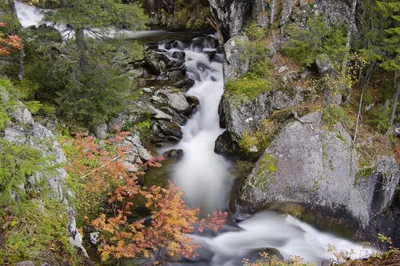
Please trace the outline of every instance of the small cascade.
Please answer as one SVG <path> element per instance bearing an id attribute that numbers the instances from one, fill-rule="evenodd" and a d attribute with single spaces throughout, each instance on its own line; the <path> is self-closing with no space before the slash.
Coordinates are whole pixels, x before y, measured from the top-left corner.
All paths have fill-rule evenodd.
<path id="1" fill-rule="evenodd" d="M 181 141 L 171 149 L 182 149 L 184 155 L 173 168 L 171 175 L 177 186 L 181 187 L 185 194 L 184 198 L 190 207 L 200 207 L 203 213 L 219 210 L 226 210 L 228 205 L 227 199 L 233 179 L 229 171 L 230 163 L 223 157 L 214 153 L 215 139 L 224 132 L 219 126 L 218 105 L 223 92 L 223 80 L 222 63 L 210 59 L 210 54 L 216 54 L 217 50 L 204 44 L 205 37 L 197 37 L 186 50 L 179 47 L 167 49 L 167 54 L 171 59 L 174 52 L 185 52 L 185 58 L 188 77 L 195 80 L 195 84 L 186 94 L 199 98 L 200 103 L 197 111 L 182 129 L 183 137 Z M 259 213 L 248 219 L 237 224 L 238 228 L 234 228 L 216 236 L 204 236 L 194 235 L 195 240 L 203 246 L 200 265 L 230 266 L 237 265 L 242 265 L 242 259 L 261 250 L 270 249 L 275 249 L 286 259 L 296 256 L 303 258 L 305 262 L 312 262 L 321 263 L 335 258 L 332 252 L 328 252 L 328 247 L 341 251 L 348 257 L 355 258 L 366 257 L 376 251 L 337 237 L 331 234 L 323 233 L 289 215 L 285 216 L 269 211 Z M 158 49 L 166 49 L 165 45 L 161 44 Z"/>
<path id="2" fill-rule="evenodd" d="M 174 60 L 173 54 L 177 52 L 184 52 L 188 78 L 195 80 L 195 85 L 186 93 L 198 98 L 200 104 L 195 112 L 182 129 L 183 136 L 180 142 L 170 149 L 182 149 L 184 155 L 174 166 L 171 173 L 171 177 L 174 181 L 185 193 L 184 199 L 192 207 L 200 207 L 203 213 L 207 213 L 218 210 L 226 210 L 228 205 L 228 196 L 230 192 L 233 179 L 229 171 L 230 163 L 223 157 L 214 153 L 215 140 L 224 131 L 219 127 L 218 106 L 224 89 L 221 51 L 212 44 L 212 39 L 216 39 L 215 34 L 204 37 L 196 37 L 188 48 L 181 41 L 172 47 L 167 47 L 165 42 L 160 43 L 159 49 L 165 50 L 170 59 Z M 365 257 L 376 251 L 337 237 L 331 234 L 321 232 L 291 216 L 283 216 L 273 212 L 261 212 L 231 228 L 227 228 L 217 236 L 201 235 L 193 235 L 194 239 L 204 247 L 199 252 L 201 257 L 190 265 L 229 266 L 242 265 L 242 258 L 256 254 L 260 251 L 268 249 L 276 249 L 286 260 L 292 256 L 303 257 L 305 262 L 314 262 L 318 263 L 334 259 L 333 253 L 328 252 L 328 247 L 332 246 L 338 251 L 344 251 L 350 258 L 360 258 Z M 23 27 L 27 27 L 40 24 L 45 12 L 18 1 L 15 1 L 18 17 Z M 166 33 L 162 31 L 137 32 L 121 31 L 131 39 L 146 37 Z M 58 29 L 62 32 L 65 28 L 61 25 Z M 114 30 L 110 36 L 118 36 Z"/>

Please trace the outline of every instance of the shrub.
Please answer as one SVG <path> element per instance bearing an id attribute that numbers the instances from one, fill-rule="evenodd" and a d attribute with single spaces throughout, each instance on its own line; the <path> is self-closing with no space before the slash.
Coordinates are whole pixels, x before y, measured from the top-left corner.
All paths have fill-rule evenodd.
<path id="1" fill-rule="evenodd" d="M 343 26 L 330 26 L 319 16 L 315 16 L 308 19 L 306 28 L 300 28 L 300 24 L 294 24 L 290 25 L 288 31 L 290 38 L 287 44 L 282 50 L 283 53 L 297 61 L 299 63 L 305 66 L 310 66 L 315 60 L 317 55 L 322 54 L 327 54 L 339 68 L 344 58 L 345 52 L 346 32 Z"/>
<path id="2" fill-rule="evenodd" d="M 124 111 L 129 100 L 133 98 L 133 92 L 130 81 L 126 78 L 120 76 L 118 71 L 107 68 L 101 68 L 86 71 L 77 75 L 73 76 L 65 91 L 61 92 L 58 101 L 62 114 L 70 121 L 79 121 L 93 124 L 104 123 L 112 116 Z"/>
<path id="3" fill-rule="evenodd" d="M 389 113 L 389 101 L 387 101 L 386 104 L 382 105 L 377 105 L 379 106 L 374 107 L 373 111 L 368 112 L 368 116 L 366 120 L 366 123 L 373 127 L 375 130 L 383 134 L 387 132 L 390 126 Z"/>
<path id="4" fill-rule="evenodd" d="M 332 104 L 323 109 L 322 118 L 326 121 L 329 127 L 333 127 L 338 122 L 342 123 L 344 127 L 350 128 L 352 127 L 354 123 L 353 119 L 349 117 L 347 110 L 339 106 Z"/>

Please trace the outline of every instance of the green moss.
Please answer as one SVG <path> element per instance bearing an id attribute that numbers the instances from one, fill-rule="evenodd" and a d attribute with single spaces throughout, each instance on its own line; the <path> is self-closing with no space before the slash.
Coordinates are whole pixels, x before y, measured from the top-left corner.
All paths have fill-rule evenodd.
<path id="1" fill-rule="evenodd" d="M 138 123 L 134 124 L 133 128 L 139 132 L 141 134 L 142 138 L 146 138 L 146 137 L 150 136 L 151 126 L 151 120 L 149 119 L 147 119 Z"/>
<path id="2" fill-rule="evenodd" d="M 268 154 L 266 155 L 260 159 L 259 163 L 259 167 L 256 175 L 254 178 L 255 183 L 253 184 L 257 187 L 267 187 L 272 184 L 276 181 L 273 175 L 276 172 L 278 159 L 275 157 Z"/>
<path id="3" fill-rule="evenodd" d="M 251 100 L 255 100 L 257 96 L 261 94 L 272 90 L 271 82 L 266 79 L 257 77 L 256 75 L 250 73 L 246 73 L 234 81 L 230 81 L 226 83 L 226 95 L 229 97 L 235 95 L 239 96 L 240 99 L 247 98 Z"/>
<path id="4" fill-rule="evenodd" d="M 373 172 L 374 167 L 370 166 L 365 166 L 367 167 L 364 167 L 357 172 L 355 179 L 355 183 L 356 185 L 363 181 L 365 182 Z"/>

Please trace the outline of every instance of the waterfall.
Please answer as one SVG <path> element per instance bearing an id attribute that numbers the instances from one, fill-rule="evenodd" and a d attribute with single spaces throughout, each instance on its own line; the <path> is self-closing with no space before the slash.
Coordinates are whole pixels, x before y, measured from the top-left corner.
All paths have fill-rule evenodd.
<path id="1" fill-rule="evenodd" d="M 188 77 L 195 80 L 195 84 L 186 94 L 198 97 L 200 104 L 197 111 L 182 129 L 183 139 L 172 148 L 183 150 L 184 156 L 173 168 L 171 175 L 177 186 L 181 187 L 185 193 L 184 198 L 191 207 L 200 207 L 204 213 L 227 209 L 228 203 L 228 195 L 230 191 L 233 179 L 229 171 L 230 163 L 223 157 L 214 153 L 215 140 L 224 131 L 219 127 L 218 106 L 224 89 L 222 65 L 219 61 L 210 60 L 211 56 L 221 59 L 222 54 L 215 54 L 218 50 L 197 45 L 205 38 L 197 38 L 188 48 L 184 48 L 183 44 L 166 52 L 171 58 L 174 51 L 184 51 Z M 342 251 L 353 259 L 367 257 L 376 250 L 359 245 L 327 233 L 323 233 L 289 215 L 284 216 L 276 213 L 267 211 L 259 213 L 248 219 L 237 224 L 237 228 L 228 229 L 216 236 L 193 235 L 193 238 L 204 247 L 201 253 L 201 263 L 191 265 L 206 265 L 225 266 L 242 265 L 242 258 L 263 249 L 276 249 L 287 260 L 293 255 L 301 257 L 307 262 L 314 262 L 318 263 L 335 258 L 332 252 L 328 252 L 328 246 L 332 246 L 338 251 Z M 44 16 L 42 11 L 15 0 L 17 14 L 22 26 L 26 27 L 39 24 Z M 131 38 L 137 38 L 162 33 L 152 31 L 135 33 L 124 31 Z M 166 49 L 161 43 L 159 49 Z M 59 26 L 61 33 L 64 26 Z"/>
<path id="2" fill-rule="evenodd" d="M 181 187 L 185 194 L 184 198 L 190 207 L 199 207 L 205 212 L 227 209 L 227 196 L 230 192 L 232 180 L 229 170 L 230 164 L 225 158 L 214 153 L 215 140 L 224 131 L 219 127 L 218 106 L 224 87 L 223 80 L 222 63 L 210 61 L 209 55 L 216 52 L 216 50 L 192 44 L 186 49 L 174 48 L 166 51 L 170 57 L 173 52 L 183 50 L 186 54 L 185 58 L 188 77 L 196 79 L 195 84 L 186 94 L 198 97 L 200 104 L 197 111 L 182 129 L 183 139 L 172 149 L 182 149 L 184 156 L 173 168 L 171 175 L 177 186 Z M 242 259 L 255 251 L 265 249 L 276 249 L 286 259 L 296 256 L 302 257 L 305 262 L 312 262 L 321 263 L 335 258 L 332 252 L 328 252 L 328 247 L 333 247 L 338 252 L 342 251 L 346 256 L 354 259 L 368 256 L 377 251 L 348 241 L 327 233 L 323 233 L 289 215 L 280 215 L 274 212 L 265 211 L 237 224 L 240 230 L 233 230 L 222 233 L 217 236 L 204 236 L 194 235 L 195 240 L 207 250 L 205 259 L 210 261 L 203 265 L 242 265 Z M 160 45 L 159 49 L 165 49 L 164 45 Z M 199 43 L 198 37 L 193 43 Z"/>

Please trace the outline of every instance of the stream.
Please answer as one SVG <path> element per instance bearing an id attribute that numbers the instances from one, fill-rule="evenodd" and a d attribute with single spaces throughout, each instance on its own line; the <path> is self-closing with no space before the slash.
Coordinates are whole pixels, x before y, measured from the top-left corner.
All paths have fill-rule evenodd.
<path id="1" fill-rule="evenodd" d="M 188 77 L 195 80 L 195 85 L 186 93 L 198 98 L 200 103 L 196 111 L 182 129 L 183 137 L 180 142 L 169 149 L 182 149 L 184 155 L 171 169 L 169 174 L 176 184 L 185 192 L 184 199 L 190 207 L 200 207 L 203 214 L 215 211 L 228 209 L 228 199 L 234 178 L 230 172 L 231 163 L 223 157 L 214 153 L 215 140 L 224 130 L 219 127 L 218 105 L 224 89 L 222 63 L 215 61 L 210 61 L 208 54 L 218 52 L 214 49 L 193 45 L 198 42 L 201 37 L 197 37 L 192 44 L 186 46 L 182 43 L 179 48 L 166 49 L 163 44 L 159 44 L 159 49 L 167 50 L 167 55 L 173 60 L 171 56 L 174 51 L 184 51 Z M 328 252 L 328 246 L 334 246 L 337 251 L 344 250 L 352 259 L 366 257 L 376 250 L 359 245 L 331 234 L 318 231 L 311 226 L 289 215 L 284 216 L 270 211 L 266 211 L 257 214 L 244 221 L 232 226 L 228 226 L 217 235 L 213 234 L 193 235 L 194 240 L 203 246 L 198 252 L 200 256 L 192 261 L 175 263 L 175 265 L 189 264 L 194 265 L 227 266 L 243 265 L 242 258 L 249 257 L 254 260 L 258 257 L 258 252 L 268 249 L 276 250 L 286 259 L 290 259 L 293 255 L 302 257 L 305 262 L 323 263 L 336 258 L 332 253 Z M 16 7 L 21 24 L 25 27 L 37 25 L 44 15 L 41 11 L 16 1 Z M 133 39 L 165 34 L 164 30 L 134 33 L 128 32 L 128 37 Z M 216 54 L 221 59 L 223 54 Z M 163 148 L 160 153 L 166 152 Z"/>
<path id="2" fill-rule="evenodd" d="M 230 163 L 223 157 L 214 152 L 215 139 L 225 131 L 219 127 L 218 105 L 224 89 L 222 63 L 210 61 L 208 54 L 217 50 L 193 45 L 199 42 L 199 37 L 194 39 L 192 44 L 184 49 L 188 77 L 196 80 L 195 84 L 186 94 L 199 98 L 199 108 L 182 129 L 183 137 L 181 141 L 169 149 L 182 149 L 184 156 L 172 168 L 170 175 L 175 182 L 185 193 L 184 200 L 192 207 L 200 207 L 203 213 L 228 209 L 228 198 L 234 177 L 230 174 Z M 257 214 L 216 236 L 194 235 L 194 239 L 203 246 L 199 257 L 196 261 L 196 265 L 230 266 L 237 265 L 243 265 L 242 259 L 247 256 L 255 257 L 259 250 L 275 249 L 286 259 L 296 256 L 303 258 L 305 262 L 321 264 L 335 259 L 333 253 L 328 252 L 328 247 L 333 246 L 338 251 L 344 251 L 346 257 L 357 258 L 365 257 L 376 251 L 340 238 L 328 233 L 320 232 L 309 225 L 289 215 L 283 216 L 271 211 L 266 211 Z M 170 57 L 173 52 L 182 50 L 174 48 L 166 51 Z M 166 49 L 162 43 L 158 49 Z"/>

